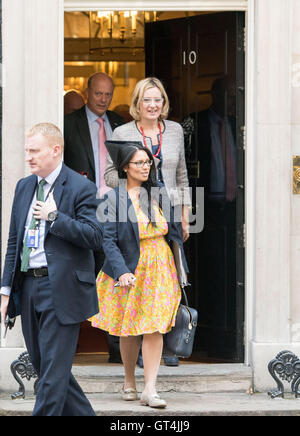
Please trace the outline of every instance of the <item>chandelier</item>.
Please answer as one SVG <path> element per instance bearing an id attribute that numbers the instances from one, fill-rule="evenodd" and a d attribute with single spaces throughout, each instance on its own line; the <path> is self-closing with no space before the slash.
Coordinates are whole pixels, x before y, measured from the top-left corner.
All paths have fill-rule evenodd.
<path id="1" fill-rule="evenodd" d="M 138 49 L 144 49 L 144 28 L 145 22 L 156 21 L 157 19 L 157 12 L 129 11 L 92 11 L 89 15 L 89 29 L 90 53 L 99 50 L 108 50 L 129 48 Z"/>

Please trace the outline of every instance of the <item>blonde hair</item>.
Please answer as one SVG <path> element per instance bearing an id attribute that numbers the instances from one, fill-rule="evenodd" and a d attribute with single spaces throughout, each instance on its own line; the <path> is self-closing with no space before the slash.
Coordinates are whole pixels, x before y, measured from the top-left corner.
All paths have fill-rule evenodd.
<path id="1" fill-rule="evenodd" d="M 169 100 L 164 87 L 159 79 L 153 77 L 149 77 L 142 80 L 138 82 L 136 86 L 132 96 L 132 100 L 130 108 L 130 114 L 135 120 L 140 121 L 140 105 L 143 97 L 146 91 L 151 88 L 155 87 L 159 89 L 162 95 L 163 99 L 163 104 L 161 113 L 159 119 L 162 120 L 167 118 L 169 113 Z"/>
<path id="2" fill-rule="evenodd" d="M 44 137 L 48 139 L 49 143 L 49 145 L 60 145 L 63 153 L 64 147 L 64 139 L 62 134 L 59 128 L 55 125 L 51 123 L 41 123 L 34 125 L 32 128 L 27 131 L 26 136 L 29 137 L 39 134 L 43 135 Z"/>

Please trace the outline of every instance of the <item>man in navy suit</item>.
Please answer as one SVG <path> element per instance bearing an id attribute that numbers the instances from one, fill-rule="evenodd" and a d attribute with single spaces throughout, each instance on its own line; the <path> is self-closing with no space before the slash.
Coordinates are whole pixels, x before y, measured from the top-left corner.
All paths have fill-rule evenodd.
<path id="1" fill-rule="evenodd" d="M 94 412 L 89 402 L 71 373 L 72 365 L 77 345 L 80 323 L 98 312 L 98 304 L 94 271 L 94 261 L 93 250 L 98 250 L 102 243 L 102 229 L 96 218 L 97 201 L 95 184 L 65 166 L 62 161 L 64 143 L 62 134 L 56 126 L 48 123 L 35 125 L 28 133 L 25 142 L 26 160 L 30 167 L 32 175 L 19 181 L 16 188 L 12 210 L 9 236 L 1 290 L 1 317 L 3 322 L 7 315 L 12 318 L 21 314 L 22 329 L 28 351 L 39 378 L 34 416 L 93 416 Z"/>

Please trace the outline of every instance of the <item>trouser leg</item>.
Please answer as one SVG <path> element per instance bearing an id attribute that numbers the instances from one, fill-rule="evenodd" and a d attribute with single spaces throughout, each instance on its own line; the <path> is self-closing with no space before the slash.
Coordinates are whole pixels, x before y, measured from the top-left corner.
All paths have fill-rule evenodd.
<path id="1" fill-rule="evenodd" d="M 72 374 L 71 374 L 67 396 L 62 413 L 62 416 L 95 416 L 95 413 L 90 403 L 87 399 L 81 388 L 76 380 Z"/>
<path id="2" fill-rule="evenodd" d="M 24 286 L 22 304 L 22 319 L 23 331 L 28 351 L 39 376 L 36 402 L 33 414 L 35 416 L 60 416 L 64 414 L 80 416 L 89 416 L 94 414 L 90 404 L 72 375 L 71 370 L 77 345 L 80 325 L 61 325 L 57 318 L 53 307 L 51 290 L 49 281 L 47 277 L 39 279 L 27 277 Z"/>

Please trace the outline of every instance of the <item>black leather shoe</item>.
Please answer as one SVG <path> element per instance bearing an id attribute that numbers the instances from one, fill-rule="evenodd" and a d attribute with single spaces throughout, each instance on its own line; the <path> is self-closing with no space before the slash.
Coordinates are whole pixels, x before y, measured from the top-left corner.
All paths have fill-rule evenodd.
<path id="1" fill-rule="evenodd" d="M 116 363 L 120 364 L 118 363 L 122 364 L 122 361 L 121 356 L 115 355 L 110 355 L 108 361 L 110 363 Z"/>
<path id="2" fill-rule="evenodd" d="M 174 356 L 167 356 L 169 357 L 164 357 L 164 360 L 165 366 L 171 366 L 176 367 L 174 366 L 179 366 L 179 361 L 178 357 Z"/>

